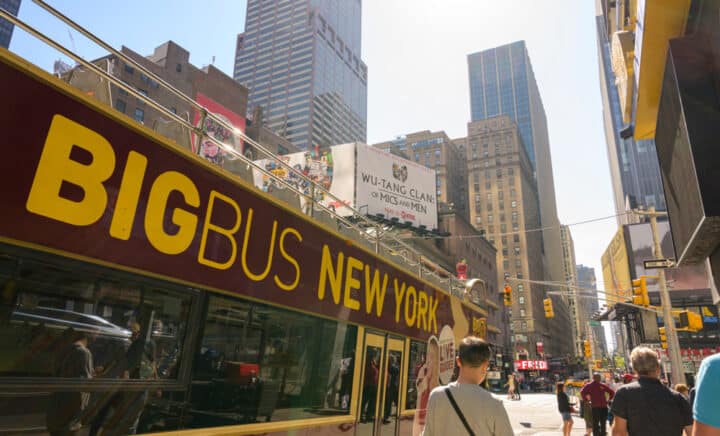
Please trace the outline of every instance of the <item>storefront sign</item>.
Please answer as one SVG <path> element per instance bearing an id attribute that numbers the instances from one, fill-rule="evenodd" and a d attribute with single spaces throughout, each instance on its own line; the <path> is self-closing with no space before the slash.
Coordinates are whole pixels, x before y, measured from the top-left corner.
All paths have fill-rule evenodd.
<path id="1" fill-rule="evenodd" d="M 547 370 L 548 366 L 547 361 L 541 360 L 516 360 L 515 363 L 515 367 L 519 370 Z"/>

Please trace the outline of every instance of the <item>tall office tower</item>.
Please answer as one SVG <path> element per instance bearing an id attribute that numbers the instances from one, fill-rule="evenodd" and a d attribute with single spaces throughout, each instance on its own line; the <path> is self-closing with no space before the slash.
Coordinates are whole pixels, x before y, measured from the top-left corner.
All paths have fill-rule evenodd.
<path id="1" fill-rule="evenodd" d="M 439 211 L 443 212 L 452 210 L 468 220 L 467 209 L 467 167 L 465 161 L 464 148 L 461 148 L 462 144 L 450 139 L 444 131 L 432 132 L 426 130 L 401 136 L 393 140 L 372 145 L 374 146 L 404 157 L 425 166 L 436 170 L 436 191 Z"/>
<path id="2" fill-rule="evenodd" d="M 478 121 L 502 114 L 507 115 L 517 124 L 537 182 L 542 227 L 544 227 L 543 236 L 549 278 L 554 281 L 562 281 L 564 276 L 563 272 L 560 236 L 546 116 L 524 40 L 513 43 L 468 55 L 471 114 L 472 121 Z"/>
<path id="3" fill-rule="evenodd" d="M 626 95 L 622 105 L 618 87 L 618 82 L 622 89 L 632 94 L 632 77 L 622 77 L 620 81 L 613 70 L 613 57 L 623 56 L 623 52 L 632 51 L 634 42 L 632 33 L 628 31 L 616 31 L 615 14 L 612 10 L 609 19 L 604 16 L 602 7 L 598 6 L 599 14 L 596 19 L 599 60 L 600 86 L 603 103 L 603 114 L 608 156 L 616 213 L 621 214 L 629 208 L 654 206 L 658 210 L 665 210 L 666 206 L 654 139 L 636 141 L 627 125 L 630 121 L 631 97 Z M 618 215 L 618 225 L 629 224 L 632 219 L 626 215 Z"/>
<path id="4" fill-rule="evenodd" d="M 367 67 L 361 59 L 361 0 L 248 0 L 244 34 L 238 34 L 234 78 L 249 89 L 248 111 L 252 111 L 257 106 L 263 106 L 266 126 L 303 150 L 316 144 L 321 147 L 354 141 L 365 142 L 367 117 Z"/>
<path id="5" fill-rule="evenodd" d="M 572 339 L 566 334 L 551 336 L 551 322 L 544 318 L 543 300 L 546 296 L 547 288 L 527 281 L 546 281 L 544 262 L 542 233 L 525 231 L 540 227 L 540 211 L 536 185 L 531 162 L 518 127 L 508 115 L 502 115 L 469 123 L 466 143 L 470 221 L 475 227 L 485 231 L 489 241 L 493 242 L 497 250 L 498 283 L 501 287 L 507 275 L 513 287 L 513 300 L 511 322 L 515 350 L 518 356 L 537 356 L 536 343 L 543 343 L 545 352 L 555 357 L 572 353 Z M 560 300 L 554 299 L 556 316 L 562 317 L 567 316 L 567 309 Z M 565 333 L 571 328 L 568 324 Z"/>
<path id="6" fill-rule="evenodd" d="M 0 47 L 9 48 L 10 43 L 14 27 L 14 25 L 8 21 L 0 18 Z M 21 1 L 19 0 L 0 0 L 0 9 L 4 9 L 11 14 L 17 16 L 19 9 Z"/>
<path id="7" fill-rule="evenodd" d="M 561 225 L 561 239 L 563 254 L 563 264 L 565 275 L 564 283 L 568 284 L 568 288 L 561 288 L 568 296 L 563 297 L 568 306 L 569 311 L 572 335 L 574 339 L 574 355 L 577 357 L 583 356 L 582 340 L 580 339 L 583 325 L 580 317 L 579 308 L 579 300 L 577 286 L 577 272 L 575 258 L 574 244 L 570 230 L 568 226 Z"/>
<path id="8" fill-rule="evenodd" d="M 591 317 L 599 308 L 598 298 L 590 297 L 592 298 L 583 298 L 579 299 L 579 305 L 581 318 L 584 332 L 580 335 L 583 339 L 587 338 L 588 329 L 592 331 L 594 352 L 596 357 L 606 354 L 607 350 L 605 334 L 604 328 L 600 325 L 590 325 Z M 596 290 L 596 278 L 594 268 L 589 267 L 582 265 L 577 265 L 578 286 L 586 292 Z"/>

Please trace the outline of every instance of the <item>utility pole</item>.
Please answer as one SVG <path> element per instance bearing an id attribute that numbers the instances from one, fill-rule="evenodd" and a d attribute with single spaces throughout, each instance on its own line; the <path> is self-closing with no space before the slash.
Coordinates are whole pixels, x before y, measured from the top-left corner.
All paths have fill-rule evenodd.
<path id="1" fill-rule="evenodd" d="M 670 357 L 672 368 L 672 384 L 685 384 L 686 382 L 677 333 L 671 311 L 672 305 L 666 283 L 664 269 L 660 268 L 658 271 L 658 283 L 664 323 L 668 340 L 668 353 Z M 657 213 L 654 207 L 650 207 L 648 212 L 640 212 L 638 213 L 649 215 L 654 243 L 654 255 L 656 259 L 664 259 L 658 232 L 657 227 L 657 217 L 668 215 L 663 212 Z"/>

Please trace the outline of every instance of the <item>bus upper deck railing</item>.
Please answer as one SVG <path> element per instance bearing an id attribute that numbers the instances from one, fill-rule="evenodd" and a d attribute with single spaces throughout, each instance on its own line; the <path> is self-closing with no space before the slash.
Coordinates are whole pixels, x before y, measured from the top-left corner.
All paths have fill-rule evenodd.
<path id="1" fill-rule="evenodd" d="M 200 119 L 197 126 L 136 89 L 116 76 L 64 46 L 29 24 L 0 8 L 0 16 L 46 44 L 77 62 L 77 68 L 84 67 L 151 107 L 183 128 L 188 135 L 195 134 L 198 141 L 210 141 L 226 153 L 245 165 L 244 171 L 231 171 L 236 176 L 252 180 L 252 170 L 257 171 L 285 188 L 269 193 L 296 209 L 300 198 L 304 198 L 307 205 L 302 212 L 323 223 L 337 227 L 338 232 L 353 239 L 384 258 L 400 266 L 415 272 L 421 277 L 433 283 L 451 294 L 461 298 L 465 297 L 465 283 L 446 270 L 427 259 L 423 255 L 392 232 L 356 209 L 349 206 L 343 206 L 353 214 L 345 217 L 316 199 L 318 195 L 335 200 L 341 204 L 345 202 L 272 153 L 269 149 L 253 139 L 182 92 L 162 78 L 122 52 L 114 48 L 89 31 L 42 0 L 32 0 L 39 6 L 120 60 L 136 69 L 200 114 Z M 210 135 L 205 127 L 208 118 L 239 137 L 269 160 L 303 182 L 306 189 L 301 189 L 249 158 L 229 144 L 225 143 Z M 484 308 L 482 301 L 478 299 L 474 303 Z M 105 103 L 111 104 L 112 98 Z M 292 193 L 288 199 L 287 192 Z"/>

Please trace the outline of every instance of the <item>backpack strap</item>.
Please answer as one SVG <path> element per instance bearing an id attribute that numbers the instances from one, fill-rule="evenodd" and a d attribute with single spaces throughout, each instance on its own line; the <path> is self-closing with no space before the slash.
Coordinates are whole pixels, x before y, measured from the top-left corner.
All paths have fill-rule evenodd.
<path id="1" fill-rule="evenodd" d="M 452 406 L 468 432 L 470 436 L 476 436 L 466 419 L 464 415 L 459 407 L 450 391 L 449 387 L 445 387 L 444 390 Z"/>

